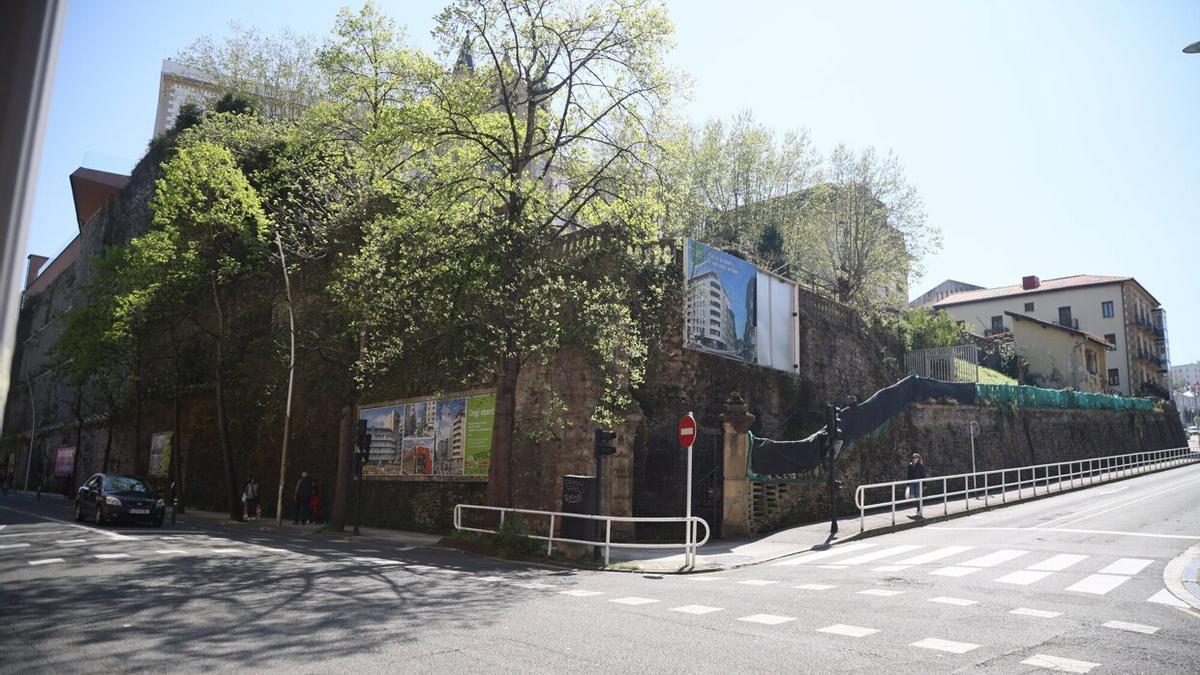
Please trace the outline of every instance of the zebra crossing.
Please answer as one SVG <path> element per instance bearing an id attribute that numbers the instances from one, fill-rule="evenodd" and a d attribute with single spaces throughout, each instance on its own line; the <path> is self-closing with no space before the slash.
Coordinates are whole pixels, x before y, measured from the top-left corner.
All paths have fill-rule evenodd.
<path id="1" fill-rule="evenodd" d="M 1124 557 L 1104 560 L 1099 557 L 1076 553 L 1041 553 L 1020 549 L 985 550 L 980 547 L 961 545 L 934 547 L 910 544 L 883 547 L 872 542 L 855 542 L 838 548 L 809 553 L 774 563 L 774 567 L 812 567 L 820 569 L 849 569 L 876 563 L 885 563 L 870 568 L 870 572 L 922 574 L 941 577 L 960 578 L 976 575 L 996 574 L 997 568 L 1006 567 L 1005 573 L 987 579 L 997 584 L 1023 586 L 1059 584 L 1067 592 L 1094 595 L 1107 595 L 1160 561 L 1144 558 Z M 1147 600 L 1151 602 L 1176 605 L 1177 601 L 1168 601 L 1159 593 Z M 1089 565 L 1097 565 L 1092 570 L 1086 571 Z M 1013 564 L 1022 565 L 1017 569 L 1011 569 Z"/>

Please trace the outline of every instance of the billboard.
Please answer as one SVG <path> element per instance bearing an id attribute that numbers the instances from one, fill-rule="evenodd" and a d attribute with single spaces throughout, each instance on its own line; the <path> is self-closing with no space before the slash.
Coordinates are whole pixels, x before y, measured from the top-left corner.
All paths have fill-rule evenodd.
<path id="1" fill-rule="evenodd" d="M 170 461 L 170 457 L 173 445 L 172 440 L 172 432 L 159 432 L 152 435 L 151 447 L 149 457 L 148 476 L 153 477 L 167 477 Z"/>
<path id="2" fill-rule="evenodd" d="M 74 470 L 75 446 L 64 446 L 56 449 L 55 454 L 53 468 L 53 476 L 58 477 L 64 477 L 74 475 Z"/>
<path id="3" fill-rule="evenodd" d="M 365 420 L 372 440 L 364 473 L 382 475 L 487 475 L 490 461 L 495 394 L 464 395 L 438 399 L 422 399 L 360 408 L 359 419 Z"/>
<path id="4" fill-rule="evenodd" d="M 685 347 L 793 373 L 798 369 L 797 290 L 794 282 L 759 269 L 751 263 L 690 238 L 685 243 Z"/>

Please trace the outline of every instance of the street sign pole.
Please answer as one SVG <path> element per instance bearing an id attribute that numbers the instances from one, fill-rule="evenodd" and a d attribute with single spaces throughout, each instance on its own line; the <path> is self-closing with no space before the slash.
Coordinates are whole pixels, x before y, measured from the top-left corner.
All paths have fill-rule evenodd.
<path id="1" fill-rule="evenodd" d="M 696 425 L 693 413 L 689 411 L 686 415 L 681 418 L 678 426 L 680 444 L 687 448 L 686 504 L 685 537 L 686 546 L 685 551 L 685 566 L 694 567 L 695 563 L 695 528 L 691 521 L 692 511 L 692 498 L 693 448 L 696 435 Z"/>

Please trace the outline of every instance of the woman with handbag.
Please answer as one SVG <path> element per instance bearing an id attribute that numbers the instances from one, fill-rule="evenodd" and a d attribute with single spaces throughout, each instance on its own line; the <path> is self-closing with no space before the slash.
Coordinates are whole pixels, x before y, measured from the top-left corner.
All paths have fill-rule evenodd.
<path id="1" fill-rule="evenodd" d="M 912 458 L 908 466 L 907 479 L 913 481 L 906 489 L 906 499 L 915 499 L 917 503 L 916 508 L 916 515 L 912 517 L 919 519 L 923 519 L 922 501 L 922 484 L 921 479 L 926 478 L 926 471 L 920 453 L 913 453 Z"/>

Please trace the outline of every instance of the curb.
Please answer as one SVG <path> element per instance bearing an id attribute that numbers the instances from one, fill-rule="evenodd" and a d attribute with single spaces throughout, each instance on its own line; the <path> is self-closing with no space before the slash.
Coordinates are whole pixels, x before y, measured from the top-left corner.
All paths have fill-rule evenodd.
<path id="1" fill-rule="evenodd" d="M 1200 610 L 1200 544 L 1195 544 L 1183 553 L 1170 561 L 1164 570 L 1163 577 L 1164 583 L 1170 593 L 1196 610 Z"/>

